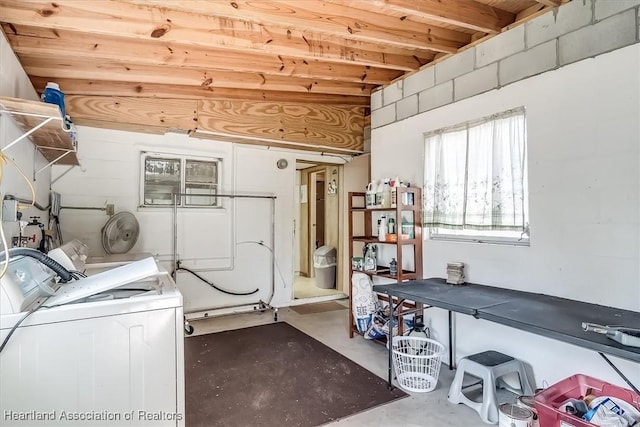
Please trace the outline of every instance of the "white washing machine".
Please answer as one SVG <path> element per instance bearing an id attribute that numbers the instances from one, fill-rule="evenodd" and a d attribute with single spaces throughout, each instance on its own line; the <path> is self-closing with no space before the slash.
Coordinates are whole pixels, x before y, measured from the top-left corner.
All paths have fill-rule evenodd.
<path id="1" fill-rule="evenodd" d="M 185 401 L 184 390 L 184 352 L 182 296 L 169 275 L 159 269 L 152 257 L 132 262 L 56 288 L 52 271 L 30 257 L 15 257 L 3 279 L 0 297 L 0 342 L 4 341 L 14 326 L 30 310 L 39 307 L 18 326 L 0 354 L 0 417 L 2 426 L 183 426 Z M 43 294 L 47 291 L 55 293 L 47 299 Z"/>
<path id="2" fill-rule="evenodd" d="M 132 262 L 141 260 L 153 256 L 152 254 L 143 252 L 138 253 L 108 254 L 101 256 L 90 256 L 88 246 L 78 239 L 74 239 L 51 251 L 47 254 L 69 270 L 76 270 L 90 275 Z"/>

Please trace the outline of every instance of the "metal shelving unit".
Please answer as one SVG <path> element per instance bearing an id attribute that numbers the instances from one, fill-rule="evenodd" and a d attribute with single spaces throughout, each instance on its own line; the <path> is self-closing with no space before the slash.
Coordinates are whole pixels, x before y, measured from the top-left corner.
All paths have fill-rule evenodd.
<path id="1" fill-rule="evenodd" d="M 36 175 L 54 164 L 76 166 L 80 164 L 76 155 L 77 149 L 70 135 L 71 131 L 65 128 L 64 121 L 57 105 L 36 101 L 6 97 L 0 97 L 0 114 L 7 114 L 14 118 L 24 133 L 1 149 L 3 153 L 27 137 L 49 163 L 43 167 L 34 171 L 34 181 Z"/>

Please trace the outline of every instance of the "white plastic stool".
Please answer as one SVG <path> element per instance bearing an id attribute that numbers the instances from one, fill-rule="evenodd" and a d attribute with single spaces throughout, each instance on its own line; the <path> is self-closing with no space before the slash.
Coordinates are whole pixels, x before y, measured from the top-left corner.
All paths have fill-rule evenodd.
<path id="1" fill-rule="evenodd" d="M 456 373 L 448 394 L 448 401 L 455 404 L 463 403 L 476 411 L 485 423 L 494 424 L 498 423 L 498 406 L 496 396 L 496 388 L 501 377 L 508 374 L 517 373 L 520 381 L 520 390 L 510 389 L 502 380 L 501 385 L 511 391 L 525 395 L 534 395 L 533 390 L 529 382 L 522 362 L 507 355 L 494 351 L 486 351 L 460 359 Z M 483 384 L 482 402 L 475 402 L 466 397 L 462 391 L 465 372 L 482 380 Z"/>

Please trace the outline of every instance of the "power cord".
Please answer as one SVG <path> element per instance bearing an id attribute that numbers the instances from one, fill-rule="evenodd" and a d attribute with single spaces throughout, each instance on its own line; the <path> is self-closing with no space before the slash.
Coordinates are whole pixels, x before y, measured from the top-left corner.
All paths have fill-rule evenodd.
<path id="1" fill-rule="evenodd" d="M 214 284 L 190 269 L 180 266 L 180 262 L 178 260 L 176 269 L 172 274 L 175 278 L 175 272 L 179 270 L 185 271 L 189 273 L 218 291 L 230 295 L 238 296 L 242 296 L 251 295 L 256 293 L 260 290 L 257 288 L 250 292 L 235 292 L 226 290 L 219 287 Z"/>

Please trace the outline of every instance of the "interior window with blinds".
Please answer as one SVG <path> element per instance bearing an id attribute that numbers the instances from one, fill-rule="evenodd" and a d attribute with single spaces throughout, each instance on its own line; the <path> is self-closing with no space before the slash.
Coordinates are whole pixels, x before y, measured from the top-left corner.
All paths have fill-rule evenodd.
<path id="1" fill-rule="evenodd" d="M 217 192 L 219 184 L 219 171 L 220 163 L 219 159 L 199 159 L 181 156 L 165 155 L 153 153 L 142 153 L 143 166 L 142 193 L 142 206 L 173 206 L 175 193 L 187 193 L 187 195 L 179 199 L 178 206 L 201 206 L 214 207 L 218 206 Z"/>
<path id="2" fill-rule="evenodd" d="M 423 191 L 423 226 L 429 229 L 431 238 L 496 243 L 529 244 L 529 234 L 526 126 L 525 109 L 519 108 L 425 134 L 425 179 Z"/>

